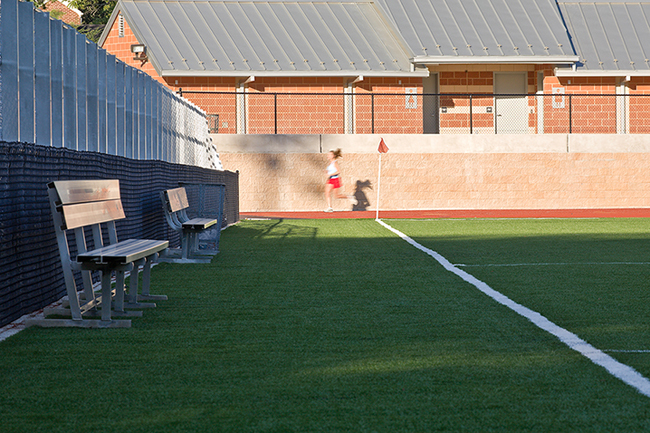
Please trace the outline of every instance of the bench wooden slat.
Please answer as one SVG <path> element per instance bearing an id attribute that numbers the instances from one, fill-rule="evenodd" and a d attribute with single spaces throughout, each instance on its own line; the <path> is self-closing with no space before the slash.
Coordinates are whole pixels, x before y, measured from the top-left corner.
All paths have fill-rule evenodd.
<path id="1" fill-rule="evenodd" d="M 85 262 L 106 263 L 130 263 L 146 257 L 165 249 L 170 245 L 168 241 L 151 240 L 129 239 L 104 247 L 92 250 L 77 256 L 77 261 L 81 263 Z"/>
<path id="2" fill-rule="evenodd" d="M 217 219 L 203 218 L 195 218 L 184 222 L 183 225 L 183 229 L 188 230 L 197 230 L 201 231 L 206 229 L 218 223 Z"/>
<path id="3" fill-rule="evenodd" d="M 52 182 L 47 186 L 55 188 L 61 203 L 57 204 L 70 204 L 99 201 L 108 200 L 120 200 L 119 180 L 113 179 L 101 179 L 97 180 L 83 180 L 61 181 Z"/>
<path id="4" fill-rule="evenodd" d="M 120 198 L 115 200 L 110 200 L 67 205 L 63 205 L 58 208 L 62 213 L 64 229 L 70 229 L 117 220 L 126 218 Z"/>
<path id="5" fill-rule="evenodd" d="M 182 188 L 178 188 L 167 190 L 165 192 L 169 206 L 171 212 L 177 212 L 181 210 L 189 208 L 189 203 L 187 197 L 185 188 L 181 187 Z"/>

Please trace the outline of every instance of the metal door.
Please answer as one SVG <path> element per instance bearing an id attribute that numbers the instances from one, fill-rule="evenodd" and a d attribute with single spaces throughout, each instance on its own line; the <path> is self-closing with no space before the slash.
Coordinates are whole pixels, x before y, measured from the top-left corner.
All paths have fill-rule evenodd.
<path id="1" fill-rule="evenodd" d="M 495 95 L 494 120 L 495 132 L 498 134 L 517 134 L 528 133 L 528 114 L 529 110 L 527 98 L 527 72 L 515 72 L 513 73 L 495 73 L 494 78 L 494 91 Z"/>
<path id="2" fill-rule="evenodd" d="M 429 77 L 423 78 L 423 93 L 424 93 L 422 106 L 423 112 L 423 133 L 428 134 L 439 134 L 439 116 L 438 75 L 432 73 Z"/>

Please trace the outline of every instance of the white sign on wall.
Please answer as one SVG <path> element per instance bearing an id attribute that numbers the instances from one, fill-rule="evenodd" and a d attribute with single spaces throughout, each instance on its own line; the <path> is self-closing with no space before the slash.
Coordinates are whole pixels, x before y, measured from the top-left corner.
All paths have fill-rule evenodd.
<path id="1" fill-rule="evenodd" d="M 564 109 L 565 107 L 565 88 L 563 87 L 556 87 L 552 89 L 553 96 L 552 99 L 552 104 L 553 108 Z M 560 96 L 555 96 L 558 95 Z"/>
<path id="2" fill-rule="evenodd" d="M 405 88 L 406 97 L 405 98 L 405 108 L 408 109 L 417 109 L 418 106 L 417 101 L 417 88 Z"/>

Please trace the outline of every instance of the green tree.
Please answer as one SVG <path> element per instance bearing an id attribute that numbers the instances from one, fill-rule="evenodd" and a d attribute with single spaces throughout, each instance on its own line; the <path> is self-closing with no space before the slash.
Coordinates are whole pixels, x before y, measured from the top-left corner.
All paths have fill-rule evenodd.
<path id="1" fill-rule="evenodd" d="M 117 1 L 115 0 L 71 0 L 70 5 L 82 12 L 82 23 L 77 30 L 81 33 L 85 34 L 89 39 L 96 42 L 99 38 L 112 13 Z"/>
<path id="2" fill-rule="evenodd" d="M 85 34 L 88 39 L 97 42 L 116 5 L 117 0 L 71 0 L 68 4 L 82 12 L 82 24 L 76 28 L 81 33 Z M 42 9 L 49 0 L 31 0 L 37 8 Z M 53 18 L 60 18 L 61 14 L 57 17 L 57 13 L 50 13 Z"/>

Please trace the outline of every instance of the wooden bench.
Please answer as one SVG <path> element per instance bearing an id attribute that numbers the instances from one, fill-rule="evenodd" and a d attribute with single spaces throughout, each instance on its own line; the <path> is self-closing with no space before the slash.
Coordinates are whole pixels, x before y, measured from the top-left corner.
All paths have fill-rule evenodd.
<path id="1" fill-rule="evenodd" d="M 183 186 L 178 188 L 166 190 L 161 192 L 161 196 L 165 217 L 171 228 L 179 232 L 181 236 L 181 246 L 180 251 L 168 250 L 165 256 L 161 258 L 161 261 L 180 263 L 208 263 L 217 251 L 206 252 L 200 251 L 198 246 L 199 234 L 216 226 L 219 230 L 218 219 L 208 218 L 189 218 L 186 211 L 189 207 L 186 190 Z"/>
<path id="2" fill-rule="evenodd" d="M 166 299 L 165 295 L 149 295 L 151 265 L 162 251 L 168 248 L 168 241 L 135 239 L 118 241 L 115 222 L 126 217 L 122 205 L 118 180 L 78 180 L 74 181 L 55 181 L 47 185 L 69 304 L 68 314 L 72 319 L 46 319 L 32 323 L 41 326 L 127 327 L 131 326 L 131 320 L 113 320 L 111 313 L 116 316 L 141 316 L 141 311 L 124 311 L 124 284 L 126 272 L 130 272 L 130 280 L 127 306 L 137 307 L 152 306 L 139 303 L 142 299 Z M 92 278 L 94 270 L 101 275 L 101 296 L 95 296 Z M 75 272 L 80 272 L 83 285 L 83 292 L 78 293 L 75 280 Z M 143 283 L 142 294 L 138 296 L 138 275 L 141 265 L 143 269 Z M 101 320 L 86 320 L 86 317 L 97 316 L 97 307 L 101 307 Z M 110 283 L 115 272 L 115 301 Z M 74 244 L 70 244 L 68 235 L 74 232 Z M 73 260 L 70 253 L 71 245 L 77 256 Z M 108 243 L 103 237 L 102 226 L 108 236 Z M 88 249 L 87 239 L 92 242 L 92 249 Z M 58 316 L 61 311 L 50 311 Z"/>

